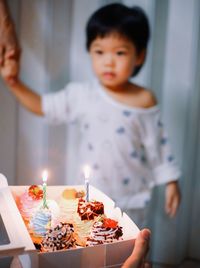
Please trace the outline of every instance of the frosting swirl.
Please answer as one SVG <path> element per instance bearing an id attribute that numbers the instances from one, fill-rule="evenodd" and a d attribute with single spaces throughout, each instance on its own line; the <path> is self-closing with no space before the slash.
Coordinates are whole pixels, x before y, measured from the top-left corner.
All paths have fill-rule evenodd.
<path id="1" fill-rule="evenodd" d="M 49 228 L 50 228 L 51 222 L 51 213 L 48 209 L 44 208 L 46 209 L 40 208 L 42 209 L 38 210 L 32 218 L 30 222 L 30 227 L 32 230 L 34 234 L 34 235 L 39 236 L 44 236 Z"/>
<path id="2" fill-rule="evenodd" d="M 20 200 L 18 206 L 19 209 L 24 220 L 30 221 L 29 220 L 33 215 L 36 211 L 38 206 L 41 204 L 42 204 L 40 199 L 33 199 L 33 197 L 29 195 L 29 193 L 30 192 L 26 191 L 21 195 Z"/>
<path id="3" fill-rule="evenodd" d="M 86 246 L 94 246 L 94 245 L 110 243 L 122 240 L 121 236 L 123 235 L 122 229 L 123 228 L 117 225 L 112 227 L 110 227 L 104 224 L 104 220 L 102 221 L 96 221 L 93 225 L 90 235 L 87 240 Z"/>
<path id="4" fill-rule="evenodd" d="M 41 246 L 41 251 L 46 252 L 50 252 L 60 250 L 62 250 L 70 248 L 75 247 L 75 240 L 73 236 L 74 230 L 73 226 L 72 224 L 64 223 L 59 223 L 56 227 L 49 229 L 42 241 Z"/>

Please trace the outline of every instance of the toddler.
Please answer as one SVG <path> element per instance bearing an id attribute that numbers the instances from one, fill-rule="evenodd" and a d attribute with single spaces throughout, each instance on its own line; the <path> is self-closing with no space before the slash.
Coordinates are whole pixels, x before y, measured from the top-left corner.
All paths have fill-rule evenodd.
<path id="1" fill-rule="evenodd" d="M 97 79 L 87 82 L 71 82 L 63 89 L 58 92 L 40 96 L 30 89 L 19 80 L 11 84 L 7 78 L 6 66 L 12 69 L 12 65 L 8 62 L 1 70 L 2 76 L 10 89 L 23 106 L 35 114 L 46 117 L 53 123 L 68 123 L 78 119 L 80 124 L 81 136 L 81 141 L 79 153 L 80 158 L 79 177 L 74 179 L 75 184 L 83 182 L 81 171 L 84 164 L 88 164 L 92 170 L 91 184 L 98 188 L 115 200 L 116 204 L 124 210 L 137 221 L 132 212 L 137 208 L 143 208 L 150 196 L 151 188 L 159 184 L 166 184 L 165 209 L 168 216 L 175 216 L 181 199 L 177 180 L 181 176 L 170 148 L 169 141 L 163 127 L 159 108 L 155 97 L 151 91 L 137 84 L 130 82 L 130 78 L 138 73 L 144 64 L 150 33 L 148 20 L 143 10 L 138 7 L 129 8 L 121 4 L 110 4 L 99 9 L 89 19 L 86 30 L 86 46 L 90 56 L 93 69 Z"/>

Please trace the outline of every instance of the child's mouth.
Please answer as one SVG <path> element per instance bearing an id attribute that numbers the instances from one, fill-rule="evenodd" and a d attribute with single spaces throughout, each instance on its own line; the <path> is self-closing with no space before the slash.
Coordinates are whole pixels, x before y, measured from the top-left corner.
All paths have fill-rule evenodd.
<path id="1" fill-rule="evenodd" d="M 115 77 L 115 73 L 113 72 L 104 72 L 103 75 L 104 78 L 107 79 L 113 79 Z"/>

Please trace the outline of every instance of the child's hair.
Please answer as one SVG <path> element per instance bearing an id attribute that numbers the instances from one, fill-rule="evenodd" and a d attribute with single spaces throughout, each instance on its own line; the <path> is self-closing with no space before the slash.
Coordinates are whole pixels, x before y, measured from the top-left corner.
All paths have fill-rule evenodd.
<path id="1" fill-rule="evenodd" d="M 133 43 L 136 48 L 137 54 L 147 49 L 147 45 L 150 37 L 150 32 L 148 19 L 146 15 L 143 10 L 139 7 L 135 7 L 131 8 L 125 6 L 121 4 L 114 4 L 107 5 L 97 10 L 89 19 L 86 28 L 86 45 L 88 52 L 91 45 L 94 40 L 98 37 L 104 37 L 112 33 L 118 33 L 126 38 Z M 143 64 L 136 67 L 134 71 L 133 76 L 137 74 L 140 70 Z"/>

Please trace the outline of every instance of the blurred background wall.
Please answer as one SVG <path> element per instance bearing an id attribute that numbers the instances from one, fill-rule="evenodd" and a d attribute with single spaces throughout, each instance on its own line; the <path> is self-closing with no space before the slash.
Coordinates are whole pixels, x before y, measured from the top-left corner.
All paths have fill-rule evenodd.
<path id="1" fill-rule="evenodd" d="M 144 8 L 149 17 L 152 31 L 147 60 L 142 71 L 135 80 L 139 83 L 154 90 L 161 106 L 164 121 L 169 133 L 175 154 L 182 169 L 183 173 L 181 178 L 182 202 L 177 218 L 170 221 L 163 212 L 164 198 L 164 187 L 157 187 L 153 193 L 149 224 L 153 230 L 151 255 L 154 262 L 176 264 L 186 257 L 200 259 L 200 211 L 199 207 L 200 197 L 200 95 L 200 0 L 126 0 L 122 1 L 90 0 L 9 0 L 9 5 L 15 21 L 22 50 L 21 76 L 25 82 L 40 94 L 61 89 L 70 80 L 84 81 L 93 77 L 88 56 L 85 47 L 85 36 L 84 27 L 88 17 L 94 10 L 105 4 L 116 2 L 121 2 L 130 6 L 138 5 Z M 77 147 L 79 135 L 76 125 L 71 125 L 67 130 L 65 126 L 48 126 L 44 120 L 31 114 L 22 108 L 5 88 L 4 84 L 0 80 L 0 172 L 6 175 L 10 185 L 39 184 L 42 170 L 47 167 L 50 173 L 49 184 L 72 184 L 76 175 Z"/>

